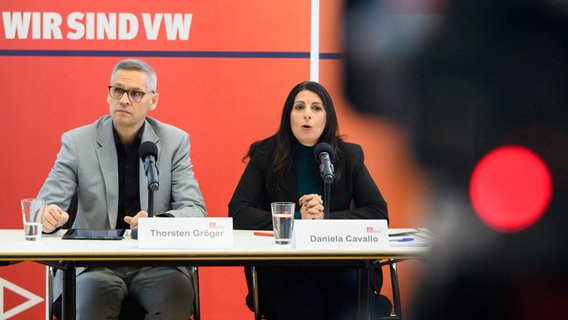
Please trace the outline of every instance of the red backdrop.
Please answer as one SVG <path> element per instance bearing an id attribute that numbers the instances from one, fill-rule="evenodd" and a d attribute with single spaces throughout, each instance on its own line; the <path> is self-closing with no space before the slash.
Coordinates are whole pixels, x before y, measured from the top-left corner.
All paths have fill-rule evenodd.
<path id="1" fill-rule="evenodd" d="M 311 1 L 220 0 L 216 1 L 83 1 L 79 2 L 21 0 L 1 3 L 2 19 L 0 38 L 0 89 L 3 105 L 0 109 L 0 136 L 6 137 L 2 152 L 3 176 L 0 192 L 4 213 L 0 228 L 7 229 L 21 228 L 19 199 L 36 195 L 52 166 L 60 145 L 61 133 L 75 127 L 92 122 L 109 111 L 105 99 L 111 70 L 115 63 L 126 57 L 142 58 L 154 67 L 158 75 L 159 106 L 149 115 L 187 130 L 191 137 L 191 157 L 210 216 L 227 216 L 227 205 L 244 167 L 241 159 L 251 143 L 275 132 L 286 95 L 295 84 L 310 78 L 310 71 L 311 11 Z M 392 227 L 420 226 L 423 222 L 416 214 L 422 204 L 420 175 L 409 159 L 404 136 L 398 128 L 382 120 L 354 113 L 342 93 L 340 46 L 342 0 L 326 0 L 319 3 L 319 52 L 326 55 L 316 64 L 318 81 L 328 88 L 336 104 L 341 132 L 364 147 L 368 166 L 389 204 Z M 200 268 L 202 319 L 252 319 L 252 313 L 244 306 L 245 283 L 241 267 L 219 268 Z M 44 298 L 44 266 L 28 262 L 0 268 L 4 311 L 0 309 L 0 318 L 27 300 L 10 286 L 20 287 Z M 409 262 L 400 266 L 404 300 L 409 300 L 415 271 L 420 264 Z M 44 315 L 44 306 L 41 302 L 14 315 L 10 319 L 39 319 Z"/>

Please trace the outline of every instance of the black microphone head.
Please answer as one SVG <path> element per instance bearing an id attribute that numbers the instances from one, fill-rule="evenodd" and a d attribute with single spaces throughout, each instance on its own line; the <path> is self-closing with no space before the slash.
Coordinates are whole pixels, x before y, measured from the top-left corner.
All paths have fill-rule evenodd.
<path id="1" fill-rule="evenodd" d="M 158 149 L 155 143 L 151 141 L 144 141 L 139 147 L 138 151 L 140 158 L 144 161 L 146 157 L 151 155 L 152 156 L 157 160 L 158 156 Z"/>
<path id="2" fill-rule="evenodd" d="M 330 160 L 333 160 L 333 149 L 330 144 L 323 142 L 321 142 L 315 146 L 314 151 L 314 155 L 315 159 L 319 161 L 321 152 L 325 152 L 328 153 L 330 157 Z"/>

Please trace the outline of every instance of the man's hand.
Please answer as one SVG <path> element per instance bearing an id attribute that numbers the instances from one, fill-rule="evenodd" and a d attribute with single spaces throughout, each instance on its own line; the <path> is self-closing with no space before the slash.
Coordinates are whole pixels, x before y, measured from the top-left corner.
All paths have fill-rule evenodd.
<path id="1" fill-rule="evenodd" d="M 138 219 L 148 217 L 148 213 L 145 211 L 140 211 L 133 217 L 129 216 L 125 216 L 124 219 L 124 221 L 130 225 L 130 229 L 137 229 L 138 227 Z"/>
<path id="2" fill-rule="evenodd" d="M 67 222 L 69 218 L 69 214 L 56 205 L 52 204 L 47 207 L 43 220 L 42 231 L 48 233 L 53 232 L 56 228 L 60 227 Z"/>

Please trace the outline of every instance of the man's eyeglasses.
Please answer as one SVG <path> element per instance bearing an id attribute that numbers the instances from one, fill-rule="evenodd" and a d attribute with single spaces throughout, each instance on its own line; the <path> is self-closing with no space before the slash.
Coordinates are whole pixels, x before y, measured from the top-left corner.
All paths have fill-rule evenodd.
<path id="1" fill-rule="evenodd" d="M 141 102 L 145 94 L 151 93 L 155 93 L 153 91 L 151 92 L 145 92 L 134 90 L 126 90 L 122 88 L 114 86 L 108 86 L 110 96 L 115 99 L 121 99 L 126 91 L 128 97 L 131 102 L 136 103 Z"/>

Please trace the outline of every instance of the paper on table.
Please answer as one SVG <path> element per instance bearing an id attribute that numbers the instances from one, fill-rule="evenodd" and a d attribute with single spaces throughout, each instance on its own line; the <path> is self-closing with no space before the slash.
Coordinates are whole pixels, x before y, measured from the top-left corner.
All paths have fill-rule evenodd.
<path id="1" fill-rule="evenodd" d="M 389 245 L 392 247 L 406 247 L 427 246 L 429 245 L 429 241 L 431 237 L 429 230 L 425 229 L 418 229 L 397 233 L 393 233 L 389 235 Z"/>

